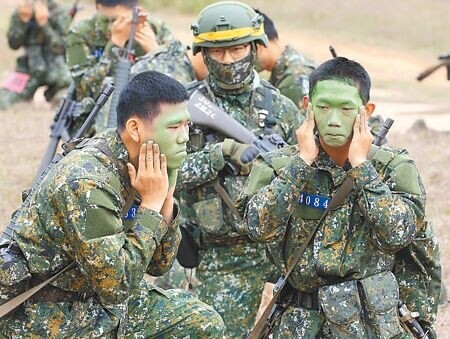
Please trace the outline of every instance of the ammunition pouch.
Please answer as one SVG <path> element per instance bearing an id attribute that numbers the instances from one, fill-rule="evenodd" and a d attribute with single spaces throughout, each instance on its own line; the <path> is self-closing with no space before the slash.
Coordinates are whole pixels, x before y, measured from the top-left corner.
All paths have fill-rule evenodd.
<path id="1" fill-rule="evenodd" d="M 27 262 L 21 250 L 15 242 L 10 242 L 0 247 L 0 305 L 22 293 L 27 289 L 29 279 L 32 278 L 28 268 Z"/>
<path id="2" fill-rule="evenodd" d="M 324 313 L 328 327 L 335 338 L 357 338 L 366 337 L 389 338 L 405 333 L 400 323 L 397 307 L 399 299 L 399 294 L 398 285 L 394 275 L 389 270 L 358 281 L 347 281 L 339 284 L 324 286 L 319 289 L 319 304 Z"/>

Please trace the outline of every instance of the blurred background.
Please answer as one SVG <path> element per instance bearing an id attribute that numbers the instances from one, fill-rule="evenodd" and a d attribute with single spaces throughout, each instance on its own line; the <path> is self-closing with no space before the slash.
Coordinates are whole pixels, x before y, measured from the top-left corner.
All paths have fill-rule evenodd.
<path id="1" fill-rule="evenodd" d="M 448 176 L 450 169 L 450 83 L 444 66 L 421 82 L 416 81 L 417 75 L 425 69 L 438 63 L 438 55 L 450 53 L 450 0 L 411 0 L 405 1 L 383 0 L 372 1 L 354 0 L 339 1 L 331 0 L 256 0 L 245 2 L 269 15 L 273 20 L 278 30 L 280 40 L 293 46 L 300 52 L 314 59 L 318 64 L 330 58 L 329 45 L 333 45 L 339 55 L 355 60 L 362 64 L 372 77 L 372 99 L 377 105 L 376 113 L 393 118 L 395 122 L 388 138 L 390 144 L 408 149 L 417 163 L 428 194 L 427 207 L 428 214 L 433 221 L 440 244 L 444 283 L 450 285 L 450 183 Z M 6 225 L 12 212 L 21 205 L 21 191 L 28 188 L 36 172 L 49 140 L 50 125 L 56 109 L 46 102 L 40 89 L 32 102 L 18 104 L 6 111 L 0 111 L 0 225 Z M 204 6 L 214 2 L 205 0 L 146 0 L 141 3 L 151 14 L 165 21 L 175 36 L 188 46 L 191 42 L 190 24 Z M 6 38 L 10 15 L 16 6 L 16 0 L 2 0 L 0 15 L 0 82 L 14 69 L 16 58 L 22 51 L 9 50 Z M 436 328 L 440 338 L 448 337 L 450 327 L 450 306 L 440 306 Z M 91 16 L 95 10 L 94 1 L 80 1 L 82 8 L 76 16 L 75 21 Z M 70 7 L 74 1 L 58 0 Z"/>

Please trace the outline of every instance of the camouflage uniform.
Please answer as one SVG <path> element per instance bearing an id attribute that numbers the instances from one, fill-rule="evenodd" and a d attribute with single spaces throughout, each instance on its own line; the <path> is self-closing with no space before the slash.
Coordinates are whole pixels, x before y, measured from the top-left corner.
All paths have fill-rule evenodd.
<path id="1" fill-rule="evenodd" d="M 18 49 L 22 46 L 25 50 L 25 54 L 17 59 L 16 72 L 26 73 L 30 75 L 30 79 L 21 94 L 4 89 L 0 89 L 0 109 L 4 109 L 17 102 L 32 99 L 39 86 L 48 86 L 44 94 L 46 99 L 49 100 L 53 98 L 57 91 L 68 86 L 70 82 L 70 76 L 65 61 L 65 44 L 64 40 L 70 25 L 70 20 L 69 11 L 65 8 L 58 5 L 53 1 L 49 0 L 48 3 L 49 14 L 48 23 L 42 27 L 38 26 L 34 18 L 27 23 L 21 21 L 16 10 L 12 15 L 7 36 L 9 44 L 12 49 Z"/>
<path id="2" fill-rule="evenodd" d="M 213 187 L 215 179 L 225 188 L 231 199 L 235 200 L 248 176 L 234 176 L 222 169 L 225 163 L 220 144 L 225 139 L 223 135 L 214 131 L 202 129 L 195 125 L 192 130 L 197 131 L 202 130 L 206 141 L 205 145 L 193 145 L 182 167 L 177 188 L 180 192 L 180 203 L 182 207 L 182 214 L 188 222 L 197 226 L 202 231 L 200 256 L 202 260 L 196 272 L 198 283 L 195 290 L 202 301 L 214 306 L 224 319 L 229 337 L 241 337 L 253 325 L 260 302 L 264 285 L 272 270 L 266 258 L 263 246 L 251 242 L 246 235 L 246 226 L 233 215 Z M 279 134 L 289 143 L 295 143 L 295 130 L 301 123 L 301 117 L 295 105 L 262 79 L 256 90 L 253 86 L 260 80 L 256 74 L 255 79 L 241 91 L 231 92 L 223 92 L 210 77 L 189 87 L 191 91 L 199 89 L 211 100 L 231 116 L 257 135 L 269 132 L 261 121 L 261 110 L 255 107 L 254 103 L 263 98 L 259 90 L 264 87 L 270 88 L 269 93 L 273 101 L 273 116 L 276 120 L 276 124 L 270 132 Z"/>
<path id="3" fill-rule="evenodd" d="M 74 260 L 77 267 L 70 270 L 29 300 L 15 312 L 0 320 L 0 332 L 9 337 L 85 337 L 139 337 L 186 336 L 210 338 L 220 336 L 223 331 L 223 322 L 213 309 L 195 299 L 187 292 L 176 290 L 164 291 L 146 282 L 143 278 L 145 272 L 158 276 L 170 268 L 180 240 L 178 208 L 174 206 L 175 219 L 171 224 L 167 224 L 160 214 L 140 206 L 122 220 L 122 210 L 127 211 L 135 197 L 127 171 L 128 153 L 116 130 L 108 130 L 81 148 L 71 152 L 54 167 L 41 184 L 29 208 L 25 209 L 16 221 L 19 226 L 14 238 L 27 259 L 30 272 L 35 280 L 40 280 Z M 108 144 L 110 154 L 104 150 Z"/>
<path id="4" fill-rule="evenodd" d="M 414 238 L 418 230 L 424 227 L 425 192 L 415 164 L 404 150 L 381 147 L 375 154 L 373 158 L 354 168 L 347 162 L 344 167 L 337 166 L 321 147 L 317 158 L 310 167 L 300 158 L 296 146 L 270 153 L 264 160 L 254 164 L 253 169 L 241 200 L 242 207 L 246 205 L 249 197 L 257 191 L 247 204 L 246 217 L 250 237 L 256 241 L 266 244 L 272 261 L 285 273 L 299 248 L 321 216 L 329 198 L 349 175 L 354 181 L 355 187 L 340 207 L 331 211 L 316 232 L 289 278 L 288 292 L 283 298 L 289 306 L 274 330 L 275 337 L 299 337 L 312 338 L 324 335 L 325 328 L 334 337 L 356 338 L 369 337 L 408 337 L 399 323 L 397 305 L 399 294 L 399 287 L 392 272 L 397 251 L 407 246 Z M 275 173 L 276 178 L 266 187 Z"/>
<path id="5" fill-rule="evenodd" d="M 196 80 L 195 72 L 193 67 L 186 52 L 186 48 L 179 40 L 173 40 L 165 46 L 161 46 L 160 50 L 150 55 L 146 55 L 138 59 L 131 69 L 131 76 L 132 76 L 145 71 L 154 70 L 172 77 L 185 84 Z"/>
<path id="6" fill-rule="evenodd" d="M 82 100 L 81 108 L 79 113 L 81 116 L 77 121 L 73 129 L 76 131 L 93 107 L 95 98 L 100 94 L 105 77 L 113 77 L 115 67 L 118 61 L 117 48 L 109 39 L 109 35 L 108 20 L 103 20 L 104 16 L 94 15 L 92 18 L 82 21 L 71 27 L 67 39 L 67 61 L 71 75 L 76 87 L 76 96 L 77 100 Z M 157 42 L 160 46 L 166 44 L 173 39 L 171 33 L 166 25 L 161 20 L 149 16 L 148 21 L 155 34 Z M 136 58 L 144 56 L 146 54 L 140 45 L 136 43 L 134 47 L 134 55 Z M 107 112 L 106 107 L 102 110 Z M 150 53 L 157 53 L 159 50 Z"/>
<path id="7" fill-rule="evenodd" d="M 278 59 L 271 73 L 269 82 L 281 91 L 279 92 L 290 99 L 300 108 L 299 104 L 304 95 L 308 95 L 309 89 L 309 74 L 315 69 L 316 65 L 312 60 L 296 51 L 293 47 L 287 45 Z"/>

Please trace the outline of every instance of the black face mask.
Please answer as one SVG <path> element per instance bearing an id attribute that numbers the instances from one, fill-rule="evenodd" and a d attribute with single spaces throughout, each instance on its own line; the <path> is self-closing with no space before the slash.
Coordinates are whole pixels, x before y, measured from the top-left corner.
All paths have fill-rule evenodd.
<path id="1" fill-rule="evenodd" d="M 234 63 L 226 64 L 221 63 L 209 57 L 206 51 L 204 53 L 205 57 L 205 61 L 211 78 L 219 88 L 226 90 L 236 90 L 244 87 L 250 83 L 253 79 L 253 69 L 255 61 L 253 50 L 244 58 Z"/>

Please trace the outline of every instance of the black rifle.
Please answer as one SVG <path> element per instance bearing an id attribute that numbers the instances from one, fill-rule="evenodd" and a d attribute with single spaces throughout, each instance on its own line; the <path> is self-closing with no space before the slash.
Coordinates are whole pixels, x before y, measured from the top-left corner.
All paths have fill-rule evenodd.
<path id="1" fill-rule="evenodd" d="M 348 177 L 338 189 L 319 220 L 315 227 L 311 232 L 296 253 L 291 263 L 285 274 L 282 274 L 273 288 L 273 296 L 262 315 L 254 327 L 250 331 L 246 339 L 257 339 L 268 338 L 273 329 L 277 321 L 287 307 L 281 297 L 283 289 L 291 273 L 297 264 L 304 252 L 308 244 L 313 238 L 316 231 L 327 215 L 330 210 L 338 208 L 353 189 L 354 185 L 353 181 Z M 374 140 L 373 144 L 376 146 L 380 146 L 380 141 L 384 139 L 394 121 L 388 117 L 377 136 Z"/>
<path id="2" fill-rule="evenodd" d="M 207 98 L 200 91 L 195 91 L 190 98 L 187 107 L 193 123 L 202 126 L 207 127 L 219 132 L 224 135 L 237 141 L 242 143 L 255 145 L 262 154 L 288 145 L 278 134 L 264 135 L 257 136 L 241 124 L 231 117 Z M 238 175 L 240 171 L 239 167 L 230 160 L 225 167 L 232 175 Z"/>
<path id="3" fill-rule="evenodd" d="M 45 170 L 52 160 L 56 152 L 57 147 L 61 139 L 65 142 L 69 141 L 71 137 L 69 132 L 79 112 L 79 104 L 75 99 L 75 86 L 73 82 L 67 92 L 54 117 L 53 125 L 52 123 L 51 127 L 50 142 L 45 153 L 37 172 L 36 179 Z"/>
<path id="4" fill-rule="evenodd" d="M 63 155 L 57 153 L 42 172 L 38 174 L 30 188 L 27 193 L 26 199 L 24 201 L 18 211 L 15 212 L 10 222 L 0 237 L 0 246 L 3 245 L 11 240 L 15 228 L 15 224 L 18 216 L 22 210 L 28 207 L 35 192 L 39 185 L 42 180 L 54 165 L 63 158 Z M 72 140 L 80 138 L 86 131 L 90 126 L 92 122 L 96 115 L 105 104 L 114 90 L 113 86 L 109 84 L 106 84 L 96 101 L 96 104 L 83 124 L 77 132 L 75 136 Z"/>
<path id="5" fill-rule="evenodd" d="M 417 76 L 417 81 L 421 81 L 427 77 L 438 69 L 444 66 L 447 67 L 447 80 L 450 80 L 450 54 L 445 54 L 447 55 L 442 55 L 437 58 L 441 60 L 438 64 L 428 68 L 422 72 Z"/>
<path id="6" fill-rule="evenodd" d="M 133 57 L 132 52 L 134 39 L 139 11 L 139 7 L 135 5 L 133 13 L 131 30 L 126 49 L 120 49 L 118 54 L 119 60 L 115 70 L 114 83 L 116 88 L 116 92 L 113 96 L 110 103 L 110 108 L 107 121 L 107 128 L 117 127 L 117 111 L 116 111 L 120 93 L 123 87 L 125 86 L 129 79 L 130 72 L 132 60 L 130 59 Z"/>
<path id="7" fill-rule="evenodd" d="M 277 134 L 265 135 L 257 136 L 213 103 L 200 92 L 196 91 L 192 95 L 189 100 L 187 107 L 193 123 L 202 126 L 207 127 L 219 132 L 227 137 L 234 139 L 239 142 L 247 144 L 253 144 L 263 153 L 271 151 L 285 146 L 288 144 Z"/>

